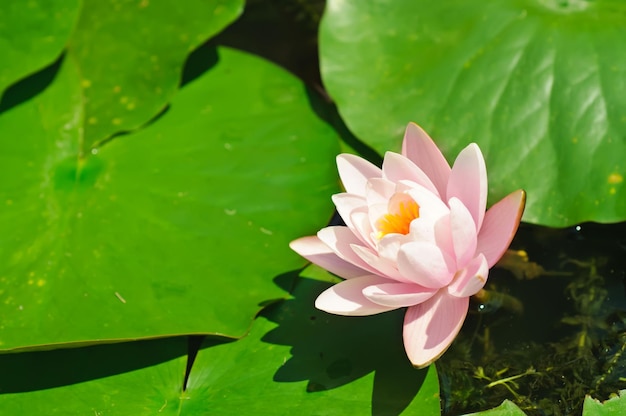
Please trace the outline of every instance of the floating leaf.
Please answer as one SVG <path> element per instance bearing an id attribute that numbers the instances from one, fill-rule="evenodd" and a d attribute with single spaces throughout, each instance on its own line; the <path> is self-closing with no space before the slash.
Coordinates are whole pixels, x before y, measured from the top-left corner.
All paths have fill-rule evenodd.
<path id="1" fill-rule="evenodd" d="M 588 396 L 585 399 L 583 407 L 583 416 L 609 416 L 626 414 L 626 390 L 622 390 L 619 395 L 608 400 L 602 403 Z"/>
<path id="2" fill-rule="evenodd" d="M 185 359 L 181 355 L 183 344 L 181 339 L 156 340 L 46 352 L 33 352 L 0 356 L 0 365 L 5 371 L 0 379 L 0 408 L 11 414 L 65 414 L 149 415 L 157 414 L 191 416 L 211 414 L 232 415 L 322 414 L 331 416 L 363 414 L 436 416 L 440 414 L 437 376 L 434 365 L 424 370 L 415 370 L 405 356 L 400 338 L 402 314 L 387 314 L 355 320 L 347 317 L 330 316 L 313 308 L 312 302 L 319 290 L 329 284 L 316 279 L 299 279 L 294 292 L 295 298 L 274 306 L 257 319 L 247 337 L 230 343 L 214 338 L 206 339 L 193 364 L 186 391 L 182 392 Z M 306 276 L 329 276 L 326 272 L 306 270 Z M 34 367 L 43 375 L 39 378 L 27 376 Z M 286 275 L 279 279 L 284 284 L 293 281 Z"/>
<path id="3" fill-rule="evenodd" d="M 0 376 L 0 407 L 3 413 L 9 415 L 46 415 L 52 416 L 83 415 L 132 416 L 155 415 L 181 415 L 179 411 L 186 360 L 187 344 L 184 337 L 171 339 L 143 341 L 110 345 L 101 345 L 68 350 L 44 351 L 0 355 L 3 372 Z"/>
<path id="4" fill-rule="evenodd" d="M 33 0 L 29 1 L 5 1 L 0 3 L 0 56 L 2 56 L 2 65 L 0 65 L 0 96 L 9 85 L 47 65 L 59 57 L 76 23 L 80 8 L 80 0 Z"/>
<path id="5" fill-rule="evenodd" d="M 183 2 L 172 2 L 141 0 L 103 0 L 87 3 L 83 9 L 69 48 L 69 56 L 79 67 L 85 102 L 85 146 L 87 150 L 116 133 L 135 129 L 144 124 L 164 109 L 176 91 L 180 81 L 183 63 L 191 51 L 220 31 L 241 14 L 244 0 L 187 0 Z"/>
<path id="6" fill-rule="evenodd" d="M 189 380 L 187 394 L 190 399 L 183 403 L 183 410 L 195 415 L 203 414 L 209 406 L 217 414 L 244 414 L 267 415 L 299 413 L 303 414 L 346 415 L 364 414 L 383 415 L 418 414 L 423 416 L 440 415 L 438 381 L 434 366 L 424 370 L 417 370 L 412 367 L 403 349 L 402 328 L 403 311 L 359 318 L 330 315 L 313 307 L 315 297 L 330 284 L 317 278 L 328 279 L 329 274 L 311 266 L 303 275 L 313 277 L 300 279 L 293 293 L 294 297 L 263 313 L 248 336 L 234 343 L 206 349 L 199 354 Z"/>
<path id="7" fill-rule="evenodd" d="M 512 402 L 506 399 L 501 405 L 495 408 L 488 410 L 480 412 L 469 414 L 465 416 L 526 416 L 526 414 L 517 406 Z"/>
<path id="8" fill-rule="evenodd" d="M 303 84 L 287 72 L 260 59 L 234 50 L 220 49 L 217 64 L 203 76 L 184 87 L 163 116 L 145 129 L 112 141 L 86 157 L 80 157 L 82 104 L 77 71 L 71 60 L 65 61 L 51 86 L 39 96 L 0 115 L 0 167 L 4 178 L 0 187 L 0 226 L 3 230 L 0 242 L 0 349 L 11 350 L 65 343 L 83 343 L 195 333 L 214 333 L 237 337 L 244 335 L 262 302 L 285 295 L 272 281 L 272 277 L 301 266 L 304 262 L 288 248 L 289 240 L 311 233 L 328 220 L 332 207 L 329 194 L 337 191 L 336 171 L 332 161 L 338 150 L 336 134 L 311 110 Z"/>
<path id="9" fill-rule="evenodd" d="M 321 65 L 324 82 L 350 129 L 361 139 L 379 151 L 398 150 L 406 124 L 411 120 L 421 124 L 450 156 L 471 142 L 478 142 L 486 157 L 490 176 L 490 200 L 494 201 L 520 187 L 529 192 L 524 221 L 554 226 L 563 226 L 584 221 L 612 222 L 626 219 L 626 116 L 626 24 L 626 4 L 612 1 L 493 1 L 469 2 L 453 0 L 433 1 L 329 0 L 320 33 Z"/>

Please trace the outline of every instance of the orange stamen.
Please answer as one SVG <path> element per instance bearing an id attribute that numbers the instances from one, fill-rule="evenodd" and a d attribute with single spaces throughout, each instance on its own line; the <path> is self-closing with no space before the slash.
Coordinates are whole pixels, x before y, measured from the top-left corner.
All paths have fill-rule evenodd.
<path id="1" fill-rule="evenodd" d="M 394 233 L 406 235 L 410 230 L 410 225 L 413 220 L 419 217 L 419 205 L 413 200 L 399 202 L 396 212 L 391 212 L 384 215 L 376 222 L 376 227 L 379 229 L 378 238 L 381 238 L 386 235 Z"/>

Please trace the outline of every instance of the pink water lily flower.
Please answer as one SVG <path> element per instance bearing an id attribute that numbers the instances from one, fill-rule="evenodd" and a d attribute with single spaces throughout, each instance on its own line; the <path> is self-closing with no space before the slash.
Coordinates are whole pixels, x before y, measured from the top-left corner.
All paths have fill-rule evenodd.
<path id="1" fill-rule="evenodd" d="M 345 279 L 321 293 L 314 304 L 321 310 L 338 315 L 370 315 L 404 307 L 408 307 L 404 320 L 403 336 L 406 353 L 412 364 L 419 368 L 427 366 L 442 355 L 459 332 L 468 311 L 469 299 L 485 285 L 489 270 L 506 251 L 519 225 L 525 202 L 525 193 L 521 190 L 511 193 L 486 211 L 487 181 L 485 162 L 479 147 L 473 143 L 461 151 L 451 168 L 431 138 L 416 124 L 410 123 L 406 130 L 401 154 L 387 152 L 381 169 L 360 157 L 348 154 L 339 155 L 337 159 L 339 174 L 346 192 L 333 196 L 333 201 L 346 226 L 330 226 L 319 231 L 317 235 L 298 239 L 291 243 L 291 248 L 310 261 Z"/>

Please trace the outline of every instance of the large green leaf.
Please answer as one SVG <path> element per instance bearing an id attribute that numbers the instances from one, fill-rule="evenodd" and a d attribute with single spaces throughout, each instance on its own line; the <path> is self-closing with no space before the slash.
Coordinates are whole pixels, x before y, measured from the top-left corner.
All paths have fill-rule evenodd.
<path id="1" fill-rule="evenodd" d="M 294 292 L 295 298 L 277 305 L 256 320 L 250 333 L 242 339 L 231 343 L 223 343 L 213 338 L 206 341 L 193 364 L 186 391 L 182 392 L 185 359 L 182 339 L 168 339 L 42 352 L 32 352 L 0 356 L 0 365 L 4 370 L 0 377 L 0 407 L 7 414 L 81 415 L 86 414 L 143 416 L 157 414 L 186 416 L 217 415 L 401 415 L 435 416 L 440 414 L 437 376 L 434 365 L 428 370 L 413 370 L 404 353 L 400 336 L 401 314 L 387 314 L 376 317 L 356 318 L 329 316 L 311 307 L 314 297 L 329 284 L 307 278 L 299 280 Z M 37 371 L 40 377 L 32 377 L 31 371 Z M 279 280 L 292 281 L 285 276 Z"/>
<path id="2" fill-rule="evenodd" d="M 245 0 L 189 0 L 178 2 L 170 1 L 128 0 L 100 0 L 86 3 L 69 47 L 69 57 L 75 61 L 79 68 L 85 99 L 85 149 L 89 148 L 116 133 L 131 130 L 141 126 L 163 109 L 173 96 L 179 84 L 183 64 L 189 52 L 220 31 L 240 15 Z"/>
<path id="3" fill-rule="evenodd" d="M 495 408 L 475 413 L 468 414 L 467 416 L 525 416 L 526 414 L 517 406 L 512 402 L 506 399 L 501 405 Z"/>
<path id="4" fill-rule="evenodd" d="M 602 403 L 588 396 L 585 398 L 583 410 L 583 416 L 609 416 L 626 414 L 626 390 L 622 390 L 619 395 L 608 400 Z"/>
<path id="5" fill-rule="evenodd" d="M 49 64 L 60 55 L 76 23 L 80 8 L 81 0 L 31 0 L 29 1 L 6 1 L 0 2 L 0 54 L 2 61 L 0 68 L 0 98 L 7 86 Z"/>
<path id="6" fill-rule="evenodd" d="M 264 313 L 247 337 L 232 344 L 221 345 L 201 351 L 193 367 L 186 392 L 188 400 L 183 403 L 184 414 L 203 415 L 209 409 L 216 414 L 285 415 L 298 413 L 305 415 L 388 415 L 411 414 L 425 416 L 440 415 L 438 381 L 434 365 L 428 370 L 415 370 L 404 353 L 402 338 L 402 310 L 371 317 L 347 317 L 330 315 L 313 308 L 314 298 L 330 285 L 326 282 L 307 277 L 298 281 L 293 298 Z M 305 276 L 321 276 L 326 281 L 329 273 L 317 271 L 306 271 Z"/>
<path id="7" fill-rule="evenodd" d="M 0 361 L 3 371 L 0 377 L 0 408 L 3 415 L 31 415 L 64 416 L 94 415 L 107 416 L 180 415 L 180 401 L 185 371 L 187 346 L 184 337 L 108 345 L 101 345 L 74 349 L 1 355 Z"/>
<path id="8" fill-rule="evenodd" d="M 0 349 L 10 350 L 60 343 L 79 343 L 191 333 L 215 333 L 238 337 L 245 333 L 261 302 L 283 296 L 284 292 L 271 281 L 274 276 L 301 266 L 305 262 L 288 248 L 288 241 L 313 232 L 326 222 L 332 207 L 329 195 L 336 191 L 336 171 L 331 161 L 338 150 L 336 134 L 312 112 L 302 83 L 283 70 L 260 59 L 230 49 L 220 49 L 218 62 L 210 71 L 184 88 L 161 118 L 142 131 L 113 140 L 84 158 L 79 156 L 83 111 L 77 70 L 70 59 L 63 64 L 53 84 L 38 97 L 0 115 L 0 166 L 2 170 L 0 224 L 2 231 L 0 239 Z"/>
<path id="9" fill-rule="evenodd" d="M 405 126 L 410 120 L 419 123 L 436 139 L 451 160 L 462 147 L 474 140 L 480 145 L 487 159 L 490 182 L 489 200 L 493 201 L 518 188 L 525 188 L 529 194 L 524 220 L 547 225 L 562 226 L 588 220 L 611 222 L 626 219 L 626 116 L 626 24 L 626 3 L 611 1 L 504 1 L 416 0 L 329 0 L 321 29 L 321 65 L 324 82 L 351 130 L 360 138 L 380 151 L 398 150 Z"/>

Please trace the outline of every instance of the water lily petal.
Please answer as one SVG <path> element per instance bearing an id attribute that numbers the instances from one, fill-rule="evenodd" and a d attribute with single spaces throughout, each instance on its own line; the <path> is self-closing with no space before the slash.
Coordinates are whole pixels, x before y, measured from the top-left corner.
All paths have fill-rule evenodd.
<path id="1" fill-rule="evenodd" d="M 416 284 L 404 283 L 384 283 L 366 287 L 363 291 L 364 296 L 375 303 L 385 306 L 397 308 L 415 305 L 423 302 L 432 297 L 437 290 L 425 288 Z"/>
<path id="2" fill-rule="evenodd" d="M 372 302 L 363 295 L 363 291 L 366 287 L 387 282 L 389 280 L 376 276 L 363 276 L 340 282 L 332 286 L 320 294 L 315 301 L 316 308 L 330 313 L 339 315 L 362 316 L 375 314 L 391 310 L 397 308 L 382 305 Z"/>
<path id="3" fill-rule="evenodd" d="M 481 253 L 468 263 L 467 267 L 459 271 L 452 283 L 448 287 L 448 293 L 454 296 L 461 297 L 468 297 L 477 293 L 485 284 L 488 278 L 489 268 L 487 261 L 484 255 Z"/>
<path id="4" fill-rule="evenodd" d="M 400 248 L 403 244 L 411 241 L 411 235 L 392 234 L 388 234 L 379 240 L 377 246 L 377 250 L 379 255 L 395 264 L 397 263 L 397 256 Z"/>
<path id="5" fill-rule="evenodd" d="M 435 231 L 435 225 L 440 218 L 449 214 L 449 208 L 440 198 L 420 185 L 416 185 L 415 187 L 407 191 L 408 193 L 419 206 L 419 218 L 415 220 L 411 223 L 410 230 L 411 235 L 415 240 L 428 242 L 436 244 Z"/>
<path id="6" fill-rule="evenodd" d="M 352 212 L 350 216 L 351 222 L 355 228 L 355 232 L 359 237 L 360 239 L 364 240 L 367 246 L 373 248 L 377 245 L 374 241 L 374 231 L 371 226 L 368 213 L 368 208 L 363 208 L 361 209 L 357 209 Z"/>
<path id="7" fill-rule="evenodd" d="M 449 209 L 444 201 L 435 194 L 434 194 L 426 188 L 418 184 L 414 184 L 407 192 L 411 197 L 420 207 L 420 219 L 425 217 L 431 219 L 437 218 L 448 213 Z"/>
<path id="8" fill-rule="evenodd" d="M 450 223 L 450 214 L 448 213 L 435 221 L 433 225 L 434 239 L 434 244 L 442 250 L 448 256 L 456 263 L 456 256 L 452 236 L 452 231 Z"/>
<path id="9" fill-rule="evenodd" d="M 345 279 L 348 279 L 368 274 L 370 273 L 340 258 L 324 243 L 316 236 L 309 236 L 295 240 L 290 243 L 290 247 L 300 255 L 309 261 L 327 270 L 332 273 Z"/>
<path id="10" fill-rule="evenodd" d="M 410 234 L 413 240 L 423 242 L 427 242 L 432 244 L 436 244 L 435 231 L 435 226 L 437 222 L 427 221 L 414 220 L 411 224 L 410 230 Z"/>
<path id="11" fill-rule="evenodd" d="M 462 150 L 455 161 L 449 180 L 447 190 L 447 198 L 457 197 L 468 209 L 474 219 L 476 226 L 476 230 L 480 229 L 485 213 L 487 197 L 487 176 L 485 162 L 479 147 L 474 142 Z"/>
<path id="12" fill-rule="evenodd" d="M 357 245 L 352 245 L 351 247 L 356 254 L 374 270 L 374 274 L 398 281 L 403 282 L 411 282 L 411 281 L 402 276 L 395 266 L 395 264 L 386 259 L 381 257 L 373 250 Z"/>
<path id="13" fill-rule="evenodd" d="M 510 244 L 516 232 L 522 217 L 525 204 L 525 192 L 521 189 L 510 194 L 491 207 L 486 213 L 484 222 L 478 235 L 477 252 L 484 254 L 490 268 L 500 259 Z"/>
<path id="14" fill-rule="evenodd" d="M 436 195 L 439 196 L 439 192 L 429 177 L 413 162 L 403 155 L 392 152 L 387 152 L 385 155 L 382 167 L 383 177 L 384 178 L 392 182 L 398 182 L 404 180 L 409 180 L 422 186 L 429 190 Z"/>
<path id="15" fill-rule="evenodd" d="M 394 194 L 396 185 L 383 178 L 373 178 L 368 181 L 366 188 L 366 199 L 368 206 L 368 212 L 370 227 L 376 232 L 376 224 L 380 218 L 388 213 L 389 200 Z"/>
<path id="16" fill-rule="evenodd" d="M 408 308 L 404 321 L 403 335 L 405 348 L 408 357 L 415 368 L 422 368 L 429 365 L 443 354 L 450 345 L 460 330 L 467 313 L 469 302 L 469 297 L 455 297 L 448 295 L 446 291 L 439 291 L 434 296 L 422 303 Z"/>
<path id="17" fill-rule="evenodd" d="M 386 179 L 382 178 L 371 178 L 368 182 L 366 186 L 366 194 L 365 192 L 366 200 L 368 205 L 381 204 L 386 204 L 389 199 L 395 192 L 396 184 Z"/>
<path id="18" fill-rule="evenodd" d="M 400 249 L 398 255 L 398 268 L 401 274 L 406 278 L 418 284 L 429 288 L 438 289 L 445 286 L 450 283 L 456 271 L 454 259 L 451 258 L 438 247 L 433 244 L 422 242 L 410 242 L 403 245 Z"/>
<path id="19" fill-rule="evenodd" d="M 353 210 L 363 207 L 367 207 L 367 203 L 364 197 L 355 194 L 345 193 L 340 193 L 331 196 L 331 198 L 339 214 L 346 224 L 347 225 L 350 221 L 350 215 Z"/>
<path id="20" fill-rule="evenodd" d="M 368 161 L 360 157 L 349 154 L 341 154 L 336 158 L 340 178 L 347 192 L 363 196 L 365 195 L 367 181 L 371 178 L 382 176 L 382 170 Z"/>
<path id="21" fill-rule="evenodd" d="M 339 214 L 347 226 L 356 236 L 360 238 L 362 242 L 371 245 L 371 240 L 369 234 L 363 235 L 362 232 L 362 228 L 353 223 L 353 218 L 352 216 L 353 212 L 360 210 L 363 212 L 367 212 L 367 204 L 364 197 L 353 194 L 345 193 L 332 195 L 332 200 Z"/>
<path id="22" fill-rule="evenodd" d="M 452 240 L 454 248 L 454 252 L 457 262 L 457 268 L 464 268 L 469 261 L 474 257 L 477 245 L 477 235 L 475 223 L 470 212 L 460 200 L 454 197 L 449 200 L 450 212 L 450 223 Z"/>
<path id="23" fill-rule="evenodd" d="M 406 129 L 402 147 L 402 154 L 415 163 L 430 179 L 438 191 L 439 195 L 446 195 L 448 182 L 451 169 L 444 156 L 427 133 L 414 123 L 409 123 Z"/>
<path id="24" fill-rule="evenodd" d="M 374 204 L 368 206 L 368 218 L 370 227 L 377 236 L 378 239 L 378 231 L 377 225 L 379 220 L 388 213 L 388 200 L 384 203 Z"/>
<path id="25" fill-rule="evenodd" d="M 346 261 L 373 274 L 377 273 L 376 269 L 373 268 L 356 255 L 351 245 L 358 245 L 362 244 L 359 238 L 355 236 L 353 232 L 348 227 L 342 226 L 332 226 L 321 229 L 317 234 L 320 240 L 328 246 L 337 256 Z"/>

